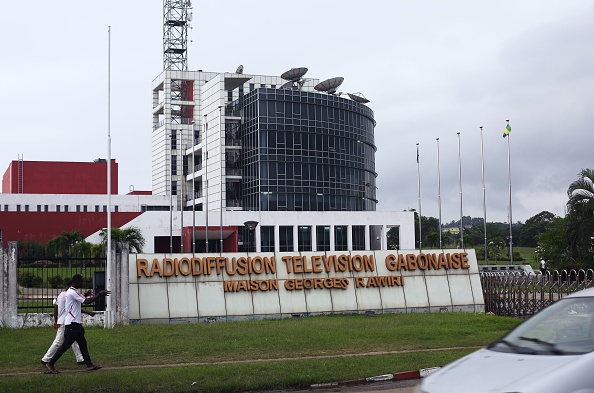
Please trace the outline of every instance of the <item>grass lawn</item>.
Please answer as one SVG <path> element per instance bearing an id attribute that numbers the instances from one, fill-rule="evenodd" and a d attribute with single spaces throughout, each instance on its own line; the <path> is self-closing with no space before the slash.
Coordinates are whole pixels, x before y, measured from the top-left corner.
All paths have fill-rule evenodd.
<path id="1" fill-rule="evenodd" d="M 70 350 L 55 364 L 61 375 L 45 375 L 39 361 L 53 340 L 56 331 L 48 327 L 24 329 L 0 329 L 0 392 L 36 391 L 41 392 L 72 392 L 76 390 L 90 392 L 225 392 L 309 387 L 311 384 L 358 378 L 443 365 L 471 352 L 474 348 L 454 349 L 447 348 L 483 346 L 500 337 L 520 322 L 516 319 L 479 314 L 448 313 L 434 314 L 339 315 L 268 321 L 255 321 L 206 324 L 146 325 L 119 326 L 114 329 L 86 328 L 86 335 L 93 362 L 105 368 L 91 373 L 71 371 L 81 370 Z M 444 349 L 436 352 L 427 349 Z"/>

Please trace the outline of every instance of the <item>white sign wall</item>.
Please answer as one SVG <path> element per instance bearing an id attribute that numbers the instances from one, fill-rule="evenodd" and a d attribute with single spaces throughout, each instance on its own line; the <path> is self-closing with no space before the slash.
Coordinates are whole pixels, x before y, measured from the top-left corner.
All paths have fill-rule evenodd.
<path id="1" fill-rule="evenodd" d="M 301 316 L 337 313 L 414 313 L 441 312 L 484 312 L 484 303 L 476 257 L 474 250 L 428 250 L 424 253 L 417 250 L 393 251 L 312 252 L 294 253 L 281 253 L 173 254 L 132 254 L 129 261 L 130 275 L 130 323 L 149 323 L 202 322 L 286 318 Z"/>

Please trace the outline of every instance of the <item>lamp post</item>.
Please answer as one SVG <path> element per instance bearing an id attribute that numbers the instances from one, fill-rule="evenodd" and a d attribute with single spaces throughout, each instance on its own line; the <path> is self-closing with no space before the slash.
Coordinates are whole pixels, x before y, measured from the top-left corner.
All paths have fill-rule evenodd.
<path id="1" fill-rule="evenodd" d="M 250 220 L 245 222 L 244 223 L 245 228 L 248 229 L 249 233 L 248 234 L 248 253 L 251 248 L 251 245 L 249 239 L 249 234 L 253 232 L 257 226 L 259 222 Z M 254 251 L 256 251 L 255 248 L 255 242 L 254 245 Z"/>

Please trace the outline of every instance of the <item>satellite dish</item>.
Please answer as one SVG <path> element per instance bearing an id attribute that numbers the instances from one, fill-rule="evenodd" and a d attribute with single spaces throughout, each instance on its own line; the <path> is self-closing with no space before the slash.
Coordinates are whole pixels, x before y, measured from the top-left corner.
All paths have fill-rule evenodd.
<path id="1" fill-rule="evenodd" d="M 362 93 L 347 93 L 350 98 L 354 101 L 365 104 L 365 103 L 369 103 L 370 101 L 364 97 Z"/>
<path id="2" fill-rule="evenodd" d="M 238 74 L 243 74 L 244 67 L 242 66 L 244 65 L 239 65 L 239 67 L 237 69 L 235 73 Z"/>
<path id="3" fill-rule="evenodd" d="M 345 78 L 341 77 L 336 77 L 334 78 L 328 79 L 321 82 L 315 86 L 314 85 L 314 90 L 327 92 L 329 94 L 333 94 L 335 93 L 337 88 L 341 85 Z"/>
<path id="4" fill-rule="evenodd" d="M 302 68 L 292 68 L 291 70 L 284 72 L 281 76 L 282 79 L 290 81 L 297 81 L 299 80 L 307 73 L 308 69 L 304 67 L 300 67 Z"/>
<path id="5" fill-rule="evenodd" d="M 293 81 L 289 81 L 283 84 L 283 85 L 278 88 L 280 89 L 293 89 L 294 85 L 294 83 Z"/>

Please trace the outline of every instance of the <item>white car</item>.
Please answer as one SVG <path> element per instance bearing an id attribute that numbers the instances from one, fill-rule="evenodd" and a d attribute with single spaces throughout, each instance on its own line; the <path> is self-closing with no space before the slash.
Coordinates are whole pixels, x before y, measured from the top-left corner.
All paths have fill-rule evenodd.
<path id="1" fill-rule="evenodd" d="M 552 304 L 521 324 L 497 341 L 444 367 L 424 378 L 419 388 L 421 393 L 594 393 L 594 288 L 590 288 L 572 294 Z"/>

